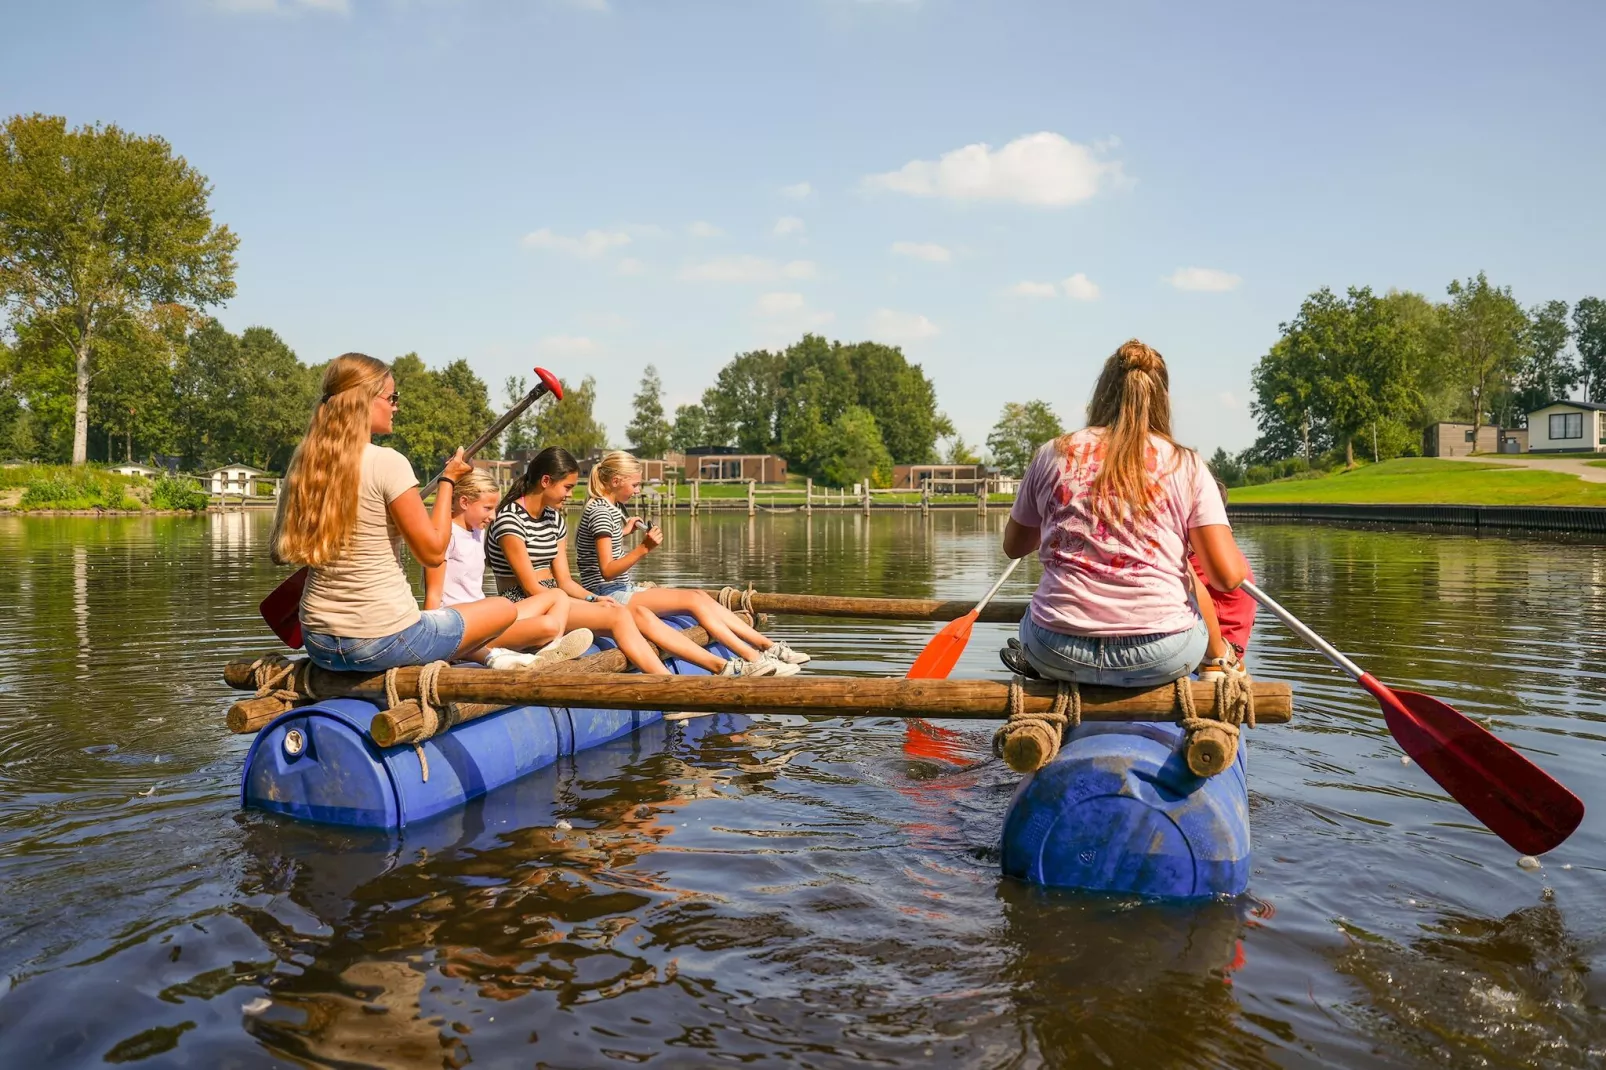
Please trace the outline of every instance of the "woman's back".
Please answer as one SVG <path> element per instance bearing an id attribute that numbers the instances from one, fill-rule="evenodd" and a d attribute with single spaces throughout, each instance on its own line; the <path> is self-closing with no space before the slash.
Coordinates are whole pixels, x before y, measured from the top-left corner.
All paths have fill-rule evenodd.
<path id="1" fill-rule="evenodd" d="M 1095 507 L 1094 484 L 1105 462 L 1105 428 L 1086 428 L 1041 447 L 1028 467 L 1011 514 L 1020 525 L 1041 530 L 1038 552 L 1045 573 L 1032 602 L 1032 619 L 1044 628 L 1073 635 L 1130 636 L 1181 631 L 1192 626 L 1198 617 L 1190 603 L 1187 557 L 1189 528 L 1227 523 L 1225 509 L 1209 471 L 1194 452 L 1176 447 L 1162 435 L 1150 434 L 1143 458 L 1150 507 L 1147 517 L 1122 508 L 1115 519 Z"/>

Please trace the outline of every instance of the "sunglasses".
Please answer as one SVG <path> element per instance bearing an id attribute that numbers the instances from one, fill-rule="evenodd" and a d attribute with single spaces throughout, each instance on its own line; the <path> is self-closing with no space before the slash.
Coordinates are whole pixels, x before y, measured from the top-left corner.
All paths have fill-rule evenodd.
<path id="1" fill-rule="evenodd" d="M 399 407 L 399 402 L 400 394 L 398 389 L 384 398 L 387 400 L 392 407 Z"/>

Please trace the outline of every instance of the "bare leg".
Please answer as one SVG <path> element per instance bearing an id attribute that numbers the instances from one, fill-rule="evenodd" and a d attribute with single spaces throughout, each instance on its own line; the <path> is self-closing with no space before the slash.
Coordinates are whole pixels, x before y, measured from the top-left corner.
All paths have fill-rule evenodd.
<path id="1" fill-rule="evenodd" d="M 641 607 L 654 614 L 685 612 L 692 613 L 711 638 L 725 646 L 740 658 L 751 661 L 759 660 L 761 653 L 740 637 L 742 630 L 760 639 L 760 649 L 773 645 L 769 640 L 743 625 L 736 617 L 705 592 L 690 589 L 668 588 L 650 588 L 637 591 L 632 595 L 630 606 Z"/>
<path id="2" fill-rule="evenodd" d="M 614 603 L 607 604 L 584 602 L 571 598 L 568 609 L 568 623 L 573 628 L 585 627 L 595 632 L 611 635 L 629 661 L 644 672 L 656 675 L 673 675 L 638 629 L 628 607 Z"/>
<path id="3" fill-rule="evenodd" d="M 504 598 L 493 597 L 471 602 L 458 604 L 450 607 L 462 616 L 465 624 L 464 633 L 454 657 L 461 658 L 494 640 L 516 621 L 517 613 L 515 605 Z"/>
<path id="4" fill-rule="evenodd" d="M 543 588 L 540 593 L 516 602 L 517 618 L 496 640 L 494 645 L 519 650 L 543 646 L 562 636 L 567 629 L 568 608 L 572 600 L 560 590 Z M 483 663 L 489 655 L 490 648 L 488 644 L 466 656 Z"/>
<path id="5" fill-rule="evenodd" d="M 715 673 L 723 671 L 726 661 L 695 643 L 681 631 L 666 624 L 650 609 L 637 603 L 637 598 L 633 596 L 629 606 L 636 624 L 643 636 L 666 652 Z"/>
<path id="6" fill-rule="evenodd" d="M 1190 566 L 1189 571 L 1193 581 L 1193 587 L 1201 616 L 1205 623 L 1208 631 L 1208 640 L 1205 655 L 1206 659 L 1223 657 L 1230 649 L 1222 636 L 1214 604 L 1207 587 Z"/>

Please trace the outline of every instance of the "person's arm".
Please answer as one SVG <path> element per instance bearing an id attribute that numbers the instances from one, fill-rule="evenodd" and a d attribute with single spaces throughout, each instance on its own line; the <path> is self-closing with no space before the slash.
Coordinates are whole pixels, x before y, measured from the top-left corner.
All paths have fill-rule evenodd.
<path id="1" fill-rule="evenodd" d="M 1037 549 L 1040 543 L 1041 527 L 1024 525 L 1011 517 L 1006 523 L 1003 538 L 1003 550 L 1007 557 L 1014 559 L 1023 557 Z"/>
<path id="2" fill-rule="evenodd" d="M 514 534 L 504 534 L 498 539 L 498 543 L 506 560 L 520 587 L 527 596 L 538 594 L 542 589 L 530 560 L 524 540 Z"/>
<path id="3" fill-rule="evenodd" d="M 1248 576 L 1248 564 L 1233 537 L 1231 527 L 1225 524 L 1213 524 L 1188 529 L 1189 542 L 1195 553 L 1208 584 L 1216 590 L 1225 593 L 1236 589 Z"/>
<path id="4" fill-rule="evenodd" d="M 412 555 L 427 568 L 443 565 L 452 527 L 452 498 L 456 480 L 473 469 L 463 458 L 463 451 L 460 447 L 447 463 L 437 489 L 433 510 L 427 512 L 417 488 L 410 488 L 392 500 L 387 508 Z"/>
<path id="5" fill-rule="evenodd" d="M 572 597 L 584 601 L 600 601 L 599 597 L 586 589 L 573 579 L 569 570 L 567 558 L 567 536 L 558 541 L 556 553 L 552 562 L 552 572 L 560 590 Z"/>
<path id="6" fill-rule="evenodd" d="M 424 609 L 429 610 L 441 608 L 445 581 L 446 567 L 444 563 L 438 566 L 425 566 L 424 571 L 425 590 Z"/>
<path id="7" fill-rule="evenodd" d="M 597 549 L 599 569 L 606 580 L 610 580 L 627 572 L 647 556 L 653 546 L 645 539 L 634 548 L 618 558 L 612 557 L 612 536 L 600 535 L 595 538 Z"/>

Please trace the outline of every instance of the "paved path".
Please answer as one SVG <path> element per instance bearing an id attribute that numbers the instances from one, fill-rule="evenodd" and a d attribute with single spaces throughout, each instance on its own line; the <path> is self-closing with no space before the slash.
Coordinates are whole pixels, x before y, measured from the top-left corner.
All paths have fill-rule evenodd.
<path id="1" fill-rule="evenodd" d="M 1579 477 L 1589 483 L 1606 483 L 1606 468 L 1590 466 L 1585 458 L 1572 458 L 1561 456 L 1520 454 L 1516 455 L 1481 455 L 1466 457 L 1438 458 L 1443 460 L 1500 465 L 1558 472 Z"/>

